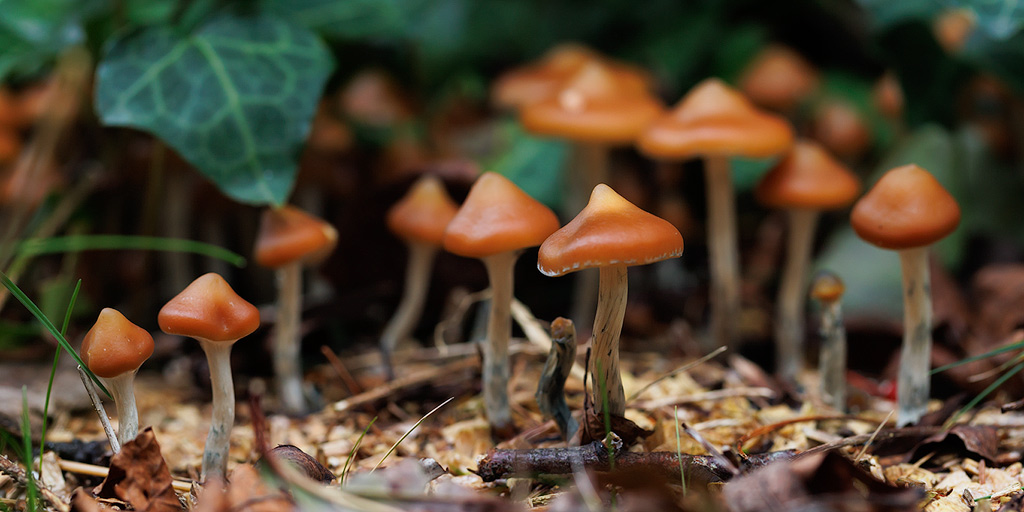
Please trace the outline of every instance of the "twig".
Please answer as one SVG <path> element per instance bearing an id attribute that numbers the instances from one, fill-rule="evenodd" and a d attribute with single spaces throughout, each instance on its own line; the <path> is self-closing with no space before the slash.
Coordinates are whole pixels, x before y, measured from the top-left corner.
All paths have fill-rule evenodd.
<path id="1" fill-rule="evenodd" d="M 106 478 L 109 472 L 109 467 L 95 465 L 74 461 L 59 459 L 58 464 L 61 470 L 71 473 Z M 181 493 L 189 493 L 192 488 L 192 482 L 179 480 L 172 480 L 172 486 L 175 491 Z"/>
<path id="2" fill-rule="evenodd" d="M 81 379 L 85 387 L 110 444 L 112 452 L 116 454 L 120 452 L 121 448 L 119 443 L 102 404 L 94 389 L 90 380 L 80 364 L 77 368 Z"/>
<path id="3" fill-rule="evenodd" d="M 634 404 L 638 408 L 647 410 L 670 406 L 707 401 L 713 401 L 737 397 L 757 397 L 770 399 L 775 397 L 775 392 L 769 388 L 759 387 L 742 387 L 738 388 L 730 388 L 689 395 L 672 396 L 644 401 Z"/>
<path id="4" fill-rule="evenodd" d="M 27 475 L 21 466 L 7 458 L 7 456 L 0 454 L 0 472 L 4 473 L 12 477 L 22 486 L 26 486 L 28 481 Z M 52 507 L 60 512 L 67 512 L 70 510 L 69 505 L 65 502 L 51 490 L 36 478 L 35 484 L 43 498 Z"/>
<path id="5" fill-rule="evenodd" d="M 578 428 L 577 421 L 571 416 L 571 411 L 566 402 L 564 392 L 564 385 L 574 362 L 576 351 L 576 331 L 571 320 L 560 317 L 552 321 L 552 342 L 550 352 L 538 384 L 537 391 L 535 395 L 541 413 L 546 417 L 554 419 L 564 439 L 569 440 Z"/>
<path id="6" fill-rule="evenodd" d="M 640 396 L 645 391 L 662 381 L 689 370 L 714 358 L 727 350 L 727 347 L 722 346 L 712 352 L 696 360 L 682 366 L 664 375 L 645 385 L 627 398 L 627 402 L 631 402 Z"/>
<path id="7" fill-rule="evenodd" d="M 853 460 L 858 461 L 862 458 L 878 434 L 882 427 L 888 423 L 895 411 L 890 411 L 886 417 L 878 426 L 872 433 L 871 437 L 867 441 L 857 455 Z"/>
<path id="8" fill-rule="evenodd" d="M 801 458 L 811 455 L 830 451 L 849 446 L 856 446 L 871 441 L 879 439 L 888 440 L 910 437 L 928 437 L 944 430 L 940 427 L 930 426 L 915 426 L 881 430 L 876 433 L 856 435 L 821 445 L 815 447 L 802 452 L 797 456 Z"/>
<path id="9" fill-rule="evenodd" d="M 836 420 L 860 421 L 870 423 L 871 421 L 864 418 L 852 415 L 814 415 L 791 418 L 767 425 L 756 428 L 748 432 L 742 436 L 736 441 L 735 446 L 738 452 L 742 453 L 746 444 L 750 441 L 758 438 L 782 428 L 797 423 Z M 880 429 L 888 421 L 888 417 L 879 426 Z"/>
<path id="10" fill-rule="evenodd" d="M 475 369 L 480 366 L 480 358 L 472 357 L 453 362 L 436 368 L 427 369 L 396 379 L 385 384 L 366 391 L 360 394 L 334 403 L 331 407 L 335 412 L 343 412 L 361 405 L 387 399 L 393 399 L 393 394 L 399 391 L 418 386 L 431 381 L 439 376 L 456 374 L 464 370 Z"/>
<path id="11" fill-rule="evenodd" d="M 364 391 L 357 381 L 348 370 L 344 364 L 328 346 L 322 345 L 321 351 L 329 363 L 339 376 L 347 389 L 352 396 L 358 395 Z"/>
<path id="12" fill-rule="evenodd" d="M 715 463 L 724 469 L 729 471 L 732 476 L 739 475 L 740 469 L 728 458 L 711 443 L 704 438 L 699 432 L 691 427 L 685 422 L 679 422 L 684 432 L 700 444 L 710 455 Z M 679 421 L 675 417 L 674 421 Z"/>

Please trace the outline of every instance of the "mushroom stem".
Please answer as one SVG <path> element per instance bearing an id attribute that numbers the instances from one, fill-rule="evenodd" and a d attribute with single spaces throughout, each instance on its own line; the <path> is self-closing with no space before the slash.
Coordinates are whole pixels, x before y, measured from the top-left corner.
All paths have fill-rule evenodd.
<path id="1" fill-rule="evenodd" d="M 138 433 L 138 415 L 134 393 L 133 384 L 135 372 L 131 371 L 112 378 L 101 378 L 101 380 L 110 393 L 116 405 L 118 416 L 118 423 L 117 438 L 121 446 L 134 439 Z"/>
<path id="2" fill-rule="evenodd" d="M 900 255 L 904 293 L 904 303 L 905 327 L 898 381 L 898 422 L 900 426 L 916 423 L 926 412 L 930 388 L 930 356 L 932 341 L 931 329 L 932 309 L 927 247 L 900 250 Z"/>
<path id="3" fill-rule="evenodd" d="M 737 340 L 737 327 L 741 311 L 739 288 L 739 269 L 737 249 L 736 213 L 730 165 L 728 158 L 724 156 L 709 156 L 704 159 L 706 190 L 708 205 L 708 216 L 711 281 L 711 319 L 710 324 L 713 341 L 722 346 L 734 346 Z"/>
<path id="4" fill-rule="evenodd" d="M 482 259 L 488 274 L 492 295 L 487 327 L 487 340 L 483 348 L 483 389 L 486 413 L 493 430 L 497 432 L 508 431 L 513 425 L 511 417 L 508 394 L 509 370 L 509 340 L 511 336 L 511 323 L 510 308 L 513 292 L 513 275 L 515 262 L 519 255 L 518 251 L 509 251 L 488 256 Z"/>
<path id="5" fill-rule="evenodd" d="M 840 411 L 845 411 L 846 405 L 846 335 L 842 319 L 841 300 L 837 299 L 832 301 L 822 302 L 822 313 L 820 331 L 822 338 L 822 344 L 819 359 L 819 368 L 822 398 L 825 403 Z"/>
<path id="6" fill-rule="evenodd" d="M 197 338 L 206 354 L 210 371 L 212 392 L 212 417 L 202 459 L 201 481 L 206 482 L 208 478 L 215 477 L 223 479 L 227 473 L 227 463 L 230 435 L 234 420 L 235 398 L 230 363 L 230 353 L 233 342 L 214 342 Z"/>
<path id="7" fill-rule="evenodd" d="M 621 416 L 625 413 L 625 397 L 619 371 L 618 344 L 626 306 L 628 285 L 627 278 L 627 268 L 624 264 L 600 267 L 599 293 L 594 327 L 592 356 L 590 362 L 593 403 L 597 411 L 603 410 L 605 401 L 611 414 Z M 601 394 L 603 389 L 606 397 Z"/>
<path id="8" fill-rule="evenodd" d="M 812 247 L 814 233 L 819 215 L 818 211 L 802 209 L 792 209 L 787 212 L 789 219 L 789 228 L 786 264 L 782 274 L 777 303 L 777 315 L 775 329 L 777 348 L 777 372 L 783 379 L 790 380 L 794 379 L 802 367 L 805 322 L 804 317 L 807 282 L 807 269 Z"/>
<path id="9" fill-rule="evenodd" d="M 300 336 L 302 267 L 300 261 L 284 265 L 276 270 L 279 291 L 278 310 L 274 331 L 273 352 L 273 361 L 278 391 L 278 396 L 285 411 L 291 414 L 300 414 L 305 412 L 306 406 L 302 385 L 302 379 L 300 365 Z"/>
<path id="10" fill-rule="evenodd" d="M 431 269 L 438 250 L 437 246 L 420 242 L 408 241 L 409 253 L 403 295 L 393 316 L 385 327 L 381 339 L 382 348 L 385 358 L 385 362 L 391 374 L 391 356 L 399 342 L 409 337 L 420 318 L 428 291 Z"/>
<path id="11" fill-rule="evenodd" d="M 574 147 L 574 167 L 570 175 L 570 197 L 563 208 L 569 212 L 570 216 L 574 216 L 586 206 L 593 188 L 600 183 L 607 183 L 609 175 L 609 150 L 606 146 L 590 143 L 576 143 Z M 598 295 L 598 274 L 596 270 L 587 269 L 576 272 L 574 284 L 571 317 L 575 324 L 582 326 L 590 325 L 593 321 L 596 307 L 594 298 Z"/>

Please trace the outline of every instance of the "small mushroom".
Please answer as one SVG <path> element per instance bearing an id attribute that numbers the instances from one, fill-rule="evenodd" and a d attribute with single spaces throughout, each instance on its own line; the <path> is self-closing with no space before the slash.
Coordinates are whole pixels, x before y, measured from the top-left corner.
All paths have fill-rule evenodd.
<path id="1" fill-rule="evenodd" d="M 797 142 L 789 153 L 761 179 L 755 190 L 756 199 L 767 206 L 785 210 L 789 219 L 789 229 L 786 264 L 783 270 L 778 294 L 775 333 L 777 348 L 777 373 L 785 379 L 793 379 L 801 368 L 803 350 L 805 298 L 808 268 L 816 224 L 821 211 L 843 208 L 853 202 L 862 188 L 857 177 L 814 142 L 803 140 Z"/>
<path id="2" fill-rule="evenodd" d="M 541 246 L 538 257 L 538 268 L 544 275 L 557 276 L 588 268 L 598 268 L 600 278 L 597 311 L 593 327 L 594 337 L 590 370 L 594 405 L 603 411 L 606 392 L 608 412 L 621 417 L 625 411 L 625 397 L 619 372 L 618 343 L 625 311 L 627 296 L 627 267 L 646 264 L 681 256 L 683 249 L 683 239 L 677 229 L 668 222 L 637 207 L 622 197 L 605 184 L 598 184 L 593 190 L 589 203 L 573 220 L 547 238 Z"/>
<path id="3" fill-rule="evenodd" d="M 404 339 L 408 338 L 419 321 L 427 294 L 433 262 L 443 240 L 445 229 L 457 213 L 458 206 L 449 196 L 442 181 L 438 177 L 428 174 L 417 180 L 402 199 L 389 209 L 386 219 L 388 228 L 408 245 L 409 251 L 403 295 L 396 311 L 385 327 L 380 340 L 390 377 L 392 372 L 391 357 L 398 343 Z"/>
<path id="4" fill-rule="evenodd" d="M 815 275 L 810 288 L 810 296 L 821 304 L 822 309 L 820 326 L 821 346 L 819 358 L 820 388 L 823 401 L 837 410 L 845 412 L 846 406 L 846 382 L 847 350 L 846 335 L 842 317 L 841 300 L 845 288 L 842 280 L 832 272 L 824 271 Z"/>
<path id="5" fill-rule="evenodd" d="M 765 108 L 784 113 L 794 112 L 802 102 L 817 90 L 820 84 L 820 76 L 817 70 L 801 55 L 787 46 L 772 44 L 761 50 L 747 66 L 739 80 L 738 85 L 740 89 L 751 101 Z"/>
<path id="6" fill-rule="evenodd" d="M 513 426 L 508 398 L 509 364 L 508 344 L 511 336 L 510 306 L 513 295 L 514 265 L 523 249 L 539 245 L 559 227 L 558 219 L 551 210 L 528 195 L 506 178 L 492 171 L 481 175 L 474 184 L 465 201 L 447 227 L 443 240 L 443 247 L 448 251 L 461 256 L 481 259 L 486 267 L 491 289 L 491 305 L 487 326 L 487 341 L 484 346 L 483 379 L 484 400 L 488 418 L 493 430 L 500 436 L 510 433 Z"/>
<path id="7" fill-rule="evenodd" d="M 855 205 L 851 215 L 851 226 L 862 239 L 879 247 L 899 251 L 903 280 L 905 327 L 898 380 L 898 424 L 903 425 L 916 423 L 927 410 L 930 387 L 930 357 L 932 341 L 932 307 L 928 260 L 928 246 L 953 232 L 959 224 L 961 214 L 957 202 L 928 171 L 911 163 L 888 171 Z"/>
<path id="8" fill-rule="evenodd" d="M 153 338 L 148 332 L 129 321 L 117 310 L 105 307 L 100 313 L 95 324 L 85 335 L 80 351 L 83 362 L 101 381 L 110 392 L 116 404 L 119 419 L 117 436 L 118 442 L 122 445 L 135 438 L 138 432 L 138 415 L 133 386 L 134 377 L 141 365 L 152 355 L 154 348 Z"/>
<path id="9" fill-rule="evenodd" d="M 330 224 L 293 206 L 282 207 L 264 210 L 254 252 L 256 261 L 262 266 L 275 269 L 278 285 L 278 310 L 273 339 L 273 360 L 278 389 L 278 396 L 285 410 L 292 414 L 305 413 L 307 406 L 302 381 L 300 354 L 301 343 L 300 324 L 301 318 L 302 270 L 304 266 L 317 264 L 327 258 L 337 243 L 337 232 Z"/>
<path id="10" fill-rule="evenodd" d="M 260 322 L 259 313 L 255 306 L 238 296 L 226 281 L 219 274 L 209 273 L 198 278 L 162 307 L 158 315 L 159 327 L 167 334 L 186 336 L 196 339 L 206 354 L 211 374 L 212 398 L 212 419 L 203 454 L 201 476 L 203 482 L 212 477 L 225 478 L 230 435 L 234 420 L 234 391 L 230 363 L 230 355 L 232 344 L 256 330 Z"/>
<path id="11" fill-rule="evenodd" d="M 738 335 L 736 327 L 741 310 L 735 203 L 729 157 L 765 158 L 783 153 L 793 145 L 793 130 L 783 118 L 757 110 L 745 97 L 715 77 L 697 84 L 679 103 L 676 107 L 649 126 L 637 141 L 638 148 L 649 157 L 670 160 L 682 160 L 703 156 L 708 210 L 708 228 L 711 276 L 711 338 L 720 345 L 735 345 Z"/>

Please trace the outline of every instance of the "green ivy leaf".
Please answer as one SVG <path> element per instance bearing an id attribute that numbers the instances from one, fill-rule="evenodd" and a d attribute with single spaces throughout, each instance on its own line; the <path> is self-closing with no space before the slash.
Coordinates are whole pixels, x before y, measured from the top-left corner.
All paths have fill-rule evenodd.
<path id="1" fill-rule="evenodd" d="M 505 140 L 504 149 L 486 168 L 503 175 L 518 186 L 529 195 L 540 202 L 557 211 L 561 210 L 563 197 L 563 174 L 569 154 L 567 143 L 558 139 L 535 137 L 525 132 L 520 124 L 510 121 L 503 128 Z M 576 213 L 572 212 L 570 217 Z"/>
<path id="2" fill-rule="evenodd" d="M 75 0 L 0 0 L 0 82 L 9 75 L 27 75 L 36 73 L 52 60 L 64 48 L 84 41 L 85 34 L 81 20 L 97 9 L 96 2 L 89 0 L 79 2 Z"/>
<path id="3" fill-rule="evenodd" d="M 271 16 L 243 17 L 221 14 L 187 35 L 166 26 L 146 28 L 115 40 L 97 69 L 96 108 L 106 125 L 135 127 L 155 134 L 211 179 L 225 194 L 241 202 L 256 204 L 283 204 L 295 180 L 297 155 L 306 137 L 321 91 L 334 63 L 325 45 L 311 31 Z"/>
<path id="4" fill-rule="evenodd" d="M 265 12 L 272 13 L 290 21 L 307 27 L 328 38 L 334 39 L 383 38 L 399 36 L 403 34 L 407 23 L 405 6 L 406 0 L 261 0 L 260 5 Z"/>

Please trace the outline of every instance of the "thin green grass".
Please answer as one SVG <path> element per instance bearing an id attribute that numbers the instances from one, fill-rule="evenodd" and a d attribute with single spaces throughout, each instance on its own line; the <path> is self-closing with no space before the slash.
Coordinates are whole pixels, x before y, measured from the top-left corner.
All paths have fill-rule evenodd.
<path id="1" fill-rule="evenodd" d="M 986 388 L 978 395 L 962 408 L 948 420 L 944 424 L 945 429 L 951 428 L 956 421 L 961 416 L 975 407 L 986 397 L 993 392 L 1006 381 L 1024 369 L 1024 362 L 1018 364 L 1002 375 Z"/>
<path id="2" fill-rule="evenodd" d="M 109 397 L 111 396 L 109 392 L 99 380 L 94 373 L 89 370 L 83 361 L 64 336 L 45 315 L 33 301 L 14 283 L 10 279 L 5 273 L 0 272 L 0 282 L 9 290 L 12 295 L 19 300 L 57 341 L 59 346 L 71 355 L 101 391 Z"/>
<path id="3" fill-rule="evenodd" d="M 681 454 L 681 442 L 680 423 L 678 417 L 678 406 L 674 406 L 673 420 L 675 425 L 676 447 L 676 452 L 679 465 L 681 479 L 682 493 L 684 497 L 687 493 L 687 487 L 683 461 Z"/>
<path id="4" fill-rule="evenodd" d="M 69 236 L 25 240 L 17 245 L 17 255 L 22 256 L 32 256 L 44 254 L 85 251 L 86 250 L 144 250 L 192 253 L 223 260 L 237 267 L 244 267 L 247 261 L 243 256 L 218 246 L 192 240 L 128 235 L 73 235 Z"/>
<path id="5" fill-rule="evenodd" d="M 611 422 L 607 384 L 602 378 L 599 383 L 599 390 L 602 400 L 602 408 L 605 431 L 605 444 L 607 448 L 609 461 L 609 467 L 610 471 L 615 471 L 615 451 L 610 439 L 612 431 L 611 426 Z M 603 375 L 600 360 L 595 361 L 596 371 L 598 375 Z"/>
<path id="6" fill-rule="evenodd" d="M 408 430 L 393 444 L 377 464 L 371 469 L 371 473 L 377 469 L 417 427 L 421 424 L 430 416 L 435 412 L 453 400 L 456 397 L 451 397 L 427 413 L 422 417 Z"/>
<path id="7" fill-rule="evenodd" d="M 969 357 L 956 362 L 945 365 L 934 369 L 930 372 L 932 375 L 966 364 L 991 357 L 1006 352 L 1019 349 L 1024 349 L 1024 339 L 1004 346 L 983 354 Z"/>
<path id="8" fill-rule="evenodd" d="M 41 454 L 45 449 L 45 443 L 47 434 L 48 418 L 48 412 L 53 384 L 60 357 L 61 351 L 57 350 L 54 357 L 53 363 L 49 377 L 44 403 L 41 432 L 40 449 Z M 66 336 L 67 330 L 78 295 L 83 281 L 79 279 L 76 284 L 68 305 L 60 332 L 62 336 Z"/>
<path id="9" fill-rule="evenodd" d="M 339 486 L 343 487 L 347 478 L 351 465 L 358 450 L 366 434 L 379 417 L 375 416 L 367 425 L 354 444 L 343 467 L 339 480 Z"/>
<path id="10" fill-rule="evenodd" d="M 23 462 L 26 467 L 26 510 L 34 512 L 41 510 L 40 503 L 39 489 L 36 483 L 33 471 L 33 462 L 31 444 L 31 431 L 28 402 L 27 397 L 27 386 L 22 386 L 22 413 L 21 418 Z"/>

